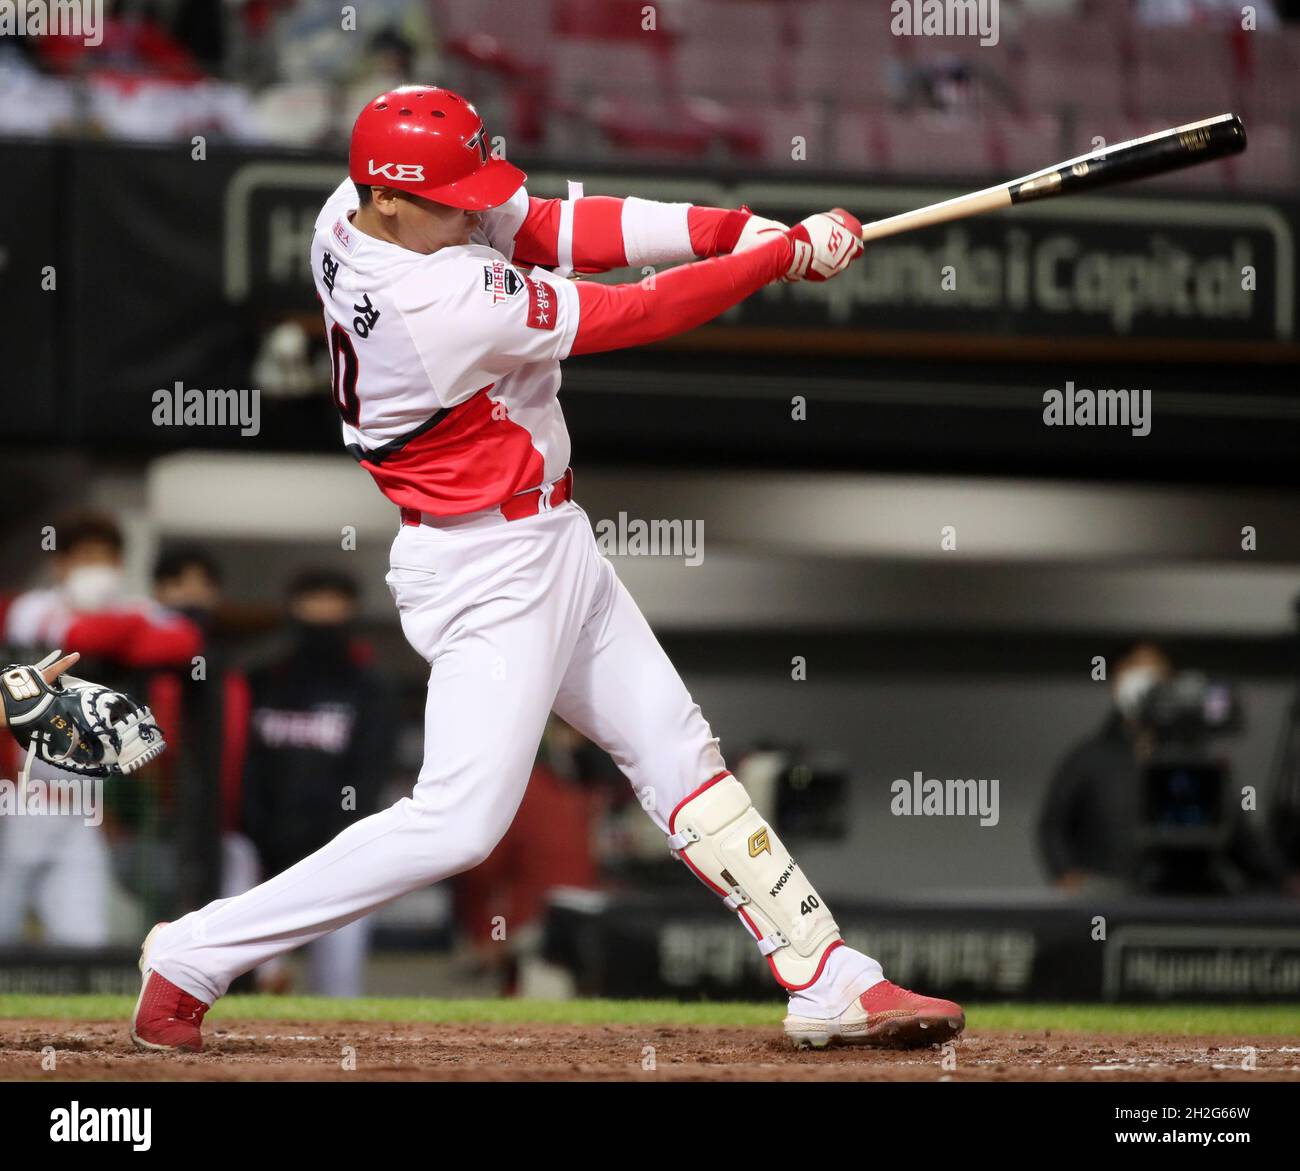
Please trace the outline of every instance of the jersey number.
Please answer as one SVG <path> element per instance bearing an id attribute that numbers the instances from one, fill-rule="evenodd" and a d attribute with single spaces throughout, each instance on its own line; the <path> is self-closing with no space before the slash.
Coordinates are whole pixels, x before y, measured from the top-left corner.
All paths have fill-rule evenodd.
<path id="1" fill-rule="evenodd" d="M 350 336 L 339 324 L 333 324 L 330 334 L 330 354 L 332 374 L 332 391 L 335 404 L 344 422 L 356 428 L 359 420 L 359 402 L 356 389 L 359 370 L 358 358 Z"/>

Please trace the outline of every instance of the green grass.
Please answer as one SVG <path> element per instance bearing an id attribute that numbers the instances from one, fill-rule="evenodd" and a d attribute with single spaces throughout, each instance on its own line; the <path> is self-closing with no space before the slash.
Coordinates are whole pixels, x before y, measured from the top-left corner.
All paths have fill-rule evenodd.
<path id="1" fill-rule="evenodd" d="M 547 1023 L 597 1027 L 612 1024 L 651 1026 L 778 1027 L 785 1006 L 778 998 L 767 1004 L 596 1000 L 549 1001 L 397 998 L 342 1000 L 314 997 L 233 996 L 216 1004 L 209 1019 L 340 1021 Z M 1300 1036 L 1300 1004 L 1138 1006 L 1023 1004 L 967 1005 L 970 1031 L 1115 1033 L 1163 1035 Z M 134 1006 L 131 998 L 115 996 L 40 996 L 0 995 L 0 1019 L 126 1020 Z"/>

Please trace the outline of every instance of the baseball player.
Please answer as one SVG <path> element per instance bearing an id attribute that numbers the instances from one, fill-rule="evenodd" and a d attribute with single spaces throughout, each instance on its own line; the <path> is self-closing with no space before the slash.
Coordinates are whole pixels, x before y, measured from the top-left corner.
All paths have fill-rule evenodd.
<path id="1" fill-rule="evenodd" d="M 965 1024 L 959 1005 L 906 992 L 885 980 L 876 961 L 846 946 L 825 903 L 727 768 L 714 735 L 609 562 L 599 555 L 588 517 L 574 500 L 569 439 L 559 401 L 560 363 L 572 356 L 646 344 L 698 327 L 772 281 L 831 280 L 861 254 L 860 225 L 843 210 L 814 215 L 792 228 L 739 211 L 603 197 L 544 200 L 528 196 L 523 172 L 487 151 L 482 121 L 467 100 L 440 87 L 408 86 L 378 96 L 361 111 L 352 134 L 348 175 L 317 218 L 310 257 L 333 363 L 333 391 L 347 449 L 401 514 L 387 579 L 407 640 L 429 663 L 425 758 L 411 797 L 348 828 L 330 843 L 261 886 L 153 928 L 143 947 L 143 986 L 130 1031 L 142 1048 L 199 1050 L 203 1015 L 235 977 L 412 891 L 477 865 L 503 836 L 520 802 L 544 725 L 551 710 L 611 754 L 676 855 L 740 918 L 790 999 L 784 1031 L 800 1047 L 836 1041 L 922 1045 L 955 1036 Z M 556 275 L 678 262 L 690 261 L 637 284 L 605 285 Z"/>

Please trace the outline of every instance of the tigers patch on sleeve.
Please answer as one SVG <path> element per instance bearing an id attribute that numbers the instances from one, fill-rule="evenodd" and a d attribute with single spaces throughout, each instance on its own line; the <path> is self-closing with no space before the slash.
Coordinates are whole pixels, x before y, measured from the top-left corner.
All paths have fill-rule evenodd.
<path id="1" fill-rule="evenodd" d="M 493 304 L 499 304 L 518 294 L 524 288 L 524 280 L 512 266 L 503 260 L 497 260 L 484 267 L 484 291 L 490 294 Z"/>

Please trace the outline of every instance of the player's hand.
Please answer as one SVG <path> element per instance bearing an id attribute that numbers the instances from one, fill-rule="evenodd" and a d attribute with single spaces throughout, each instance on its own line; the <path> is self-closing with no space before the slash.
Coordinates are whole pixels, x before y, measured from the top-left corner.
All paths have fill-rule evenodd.
<path id="1" fill-rule="evenodd" d="M 41 668 L 41 674 L 47 684 L 54 685 L 60 675 L 69 670 L 80 660 L 80 654 L 76 651 L 63 656 L 48 666 Z"/>
<path id="2" fill-rule="evenodd" d="M 40 674 L 47 685 L 54 686 L 59 676 L 72 667 L 79 661 L 80 657 L 79 653 L 73 652 L 46 666 L 39 667 Z M 0 727 L 8 726 L 8 717 L 0 704 Z"/>
<path id="3" fill-rule="evenodd" d="M 743 252 L 771 240 L 775 234 L 789 232 L 789 225 L 751 214 L 746 221 L 732 250 L 732 254 Z"/>
<path id="4" fill-rule="evenodd" d="M 844 209 L 836 208 L 828 212 L 818 213 L 803 220 L 787 232 L 794 246 L 794 259 L 784 279 L 791 282 L 804 281 L 826 281 L 845 271 L 853 261 L 863 253 L 861 222 Z"/>

